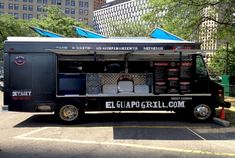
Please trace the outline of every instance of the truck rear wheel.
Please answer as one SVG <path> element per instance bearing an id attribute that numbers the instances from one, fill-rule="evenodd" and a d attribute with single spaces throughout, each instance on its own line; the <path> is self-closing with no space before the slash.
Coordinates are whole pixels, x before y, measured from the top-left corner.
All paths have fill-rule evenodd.
<path id="1" fill-rule="evenodd" d="M 205 104 L 198 104 L 200 105 L 196 105 L 192 110 L 192 116 L 194 121 L 199 122 L 207 122 L 212 121 L 215 115 L 215 108 L 212 108 L 212 107 Z"/>
<path id="2" fill-rule="evenodd" d="M 84 111 L 83 108 L 80 107 L 73 104 L 62 104 L 56 111 L 55 113 L 57 118 L 58 118 L 59 121 L 65 124 L 72 124 L 76 123 L 81 120 L 83 115 L 84 115 Z"/>

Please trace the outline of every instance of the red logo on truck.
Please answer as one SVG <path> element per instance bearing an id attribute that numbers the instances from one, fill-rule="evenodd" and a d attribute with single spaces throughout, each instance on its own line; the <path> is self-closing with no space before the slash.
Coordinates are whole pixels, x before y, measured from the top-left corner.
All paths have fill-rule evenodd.
<path id="1" fill-rule="evenodd" d="M 16 58 L 15 56 L 15 64 L 20 66 L 25 64 L 26 62 L 26 61 L 25 57 L 21 56 L 17 56 Z"/>

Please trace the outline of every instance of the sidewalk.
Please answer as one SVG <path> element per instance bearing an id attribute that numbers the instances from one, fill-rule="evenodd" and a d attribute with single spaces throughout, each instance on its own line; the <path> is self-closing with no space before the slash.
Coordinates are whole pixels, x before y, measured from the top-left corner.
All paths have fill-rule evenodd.
<path id="1" fill-rule="evenodd" d="M 225 99 L 226 101 L 231 102 L 235 102 L 235 97 L 230 97 L 226 96 Z"/>

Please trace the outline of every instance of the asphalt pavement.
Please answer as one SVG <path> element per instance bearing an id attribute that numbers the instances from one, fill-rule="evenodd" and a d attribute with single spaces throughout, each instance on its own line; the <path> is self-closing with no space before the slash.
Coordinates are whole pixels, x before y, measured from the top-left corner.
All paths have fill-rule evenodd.
<path id="1" fill-rule="evenodd" d="M 143 114 L 87 114 L 83 122 L 75 125 L 63 125 L 58 123 L 55 119 L 52 114 L 40 114 L 9 112 L 0 112 L 0 157 L 16 157 L 29 158 L 54 157 L 89 158 L 94 157 L 99 158 L 141 158 L 145 157 L 164 158 L 174 158 L 191 157 L 195 158 L 235 157 L 235 127 L 222 127 L 212 123 L 200 124 L 178 119 L 174 114 L 153 114 L 149 113 Z"/>

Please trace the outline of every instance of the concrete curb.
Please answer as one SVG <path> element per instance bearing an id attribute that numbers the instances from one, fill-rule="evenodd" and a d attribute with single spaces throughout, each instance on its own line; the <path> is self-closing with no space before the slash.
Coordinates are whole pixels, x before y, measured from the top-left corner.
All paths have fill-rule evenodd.
<path id="1" fill-rule="evenodd" d="M 219 118 L 214 117 L 216 118 L 213 119 L 213 122 L 224 127 L 229 127 L 230 126 L 230 122 L 225 120 L 223 120 Z"/>

